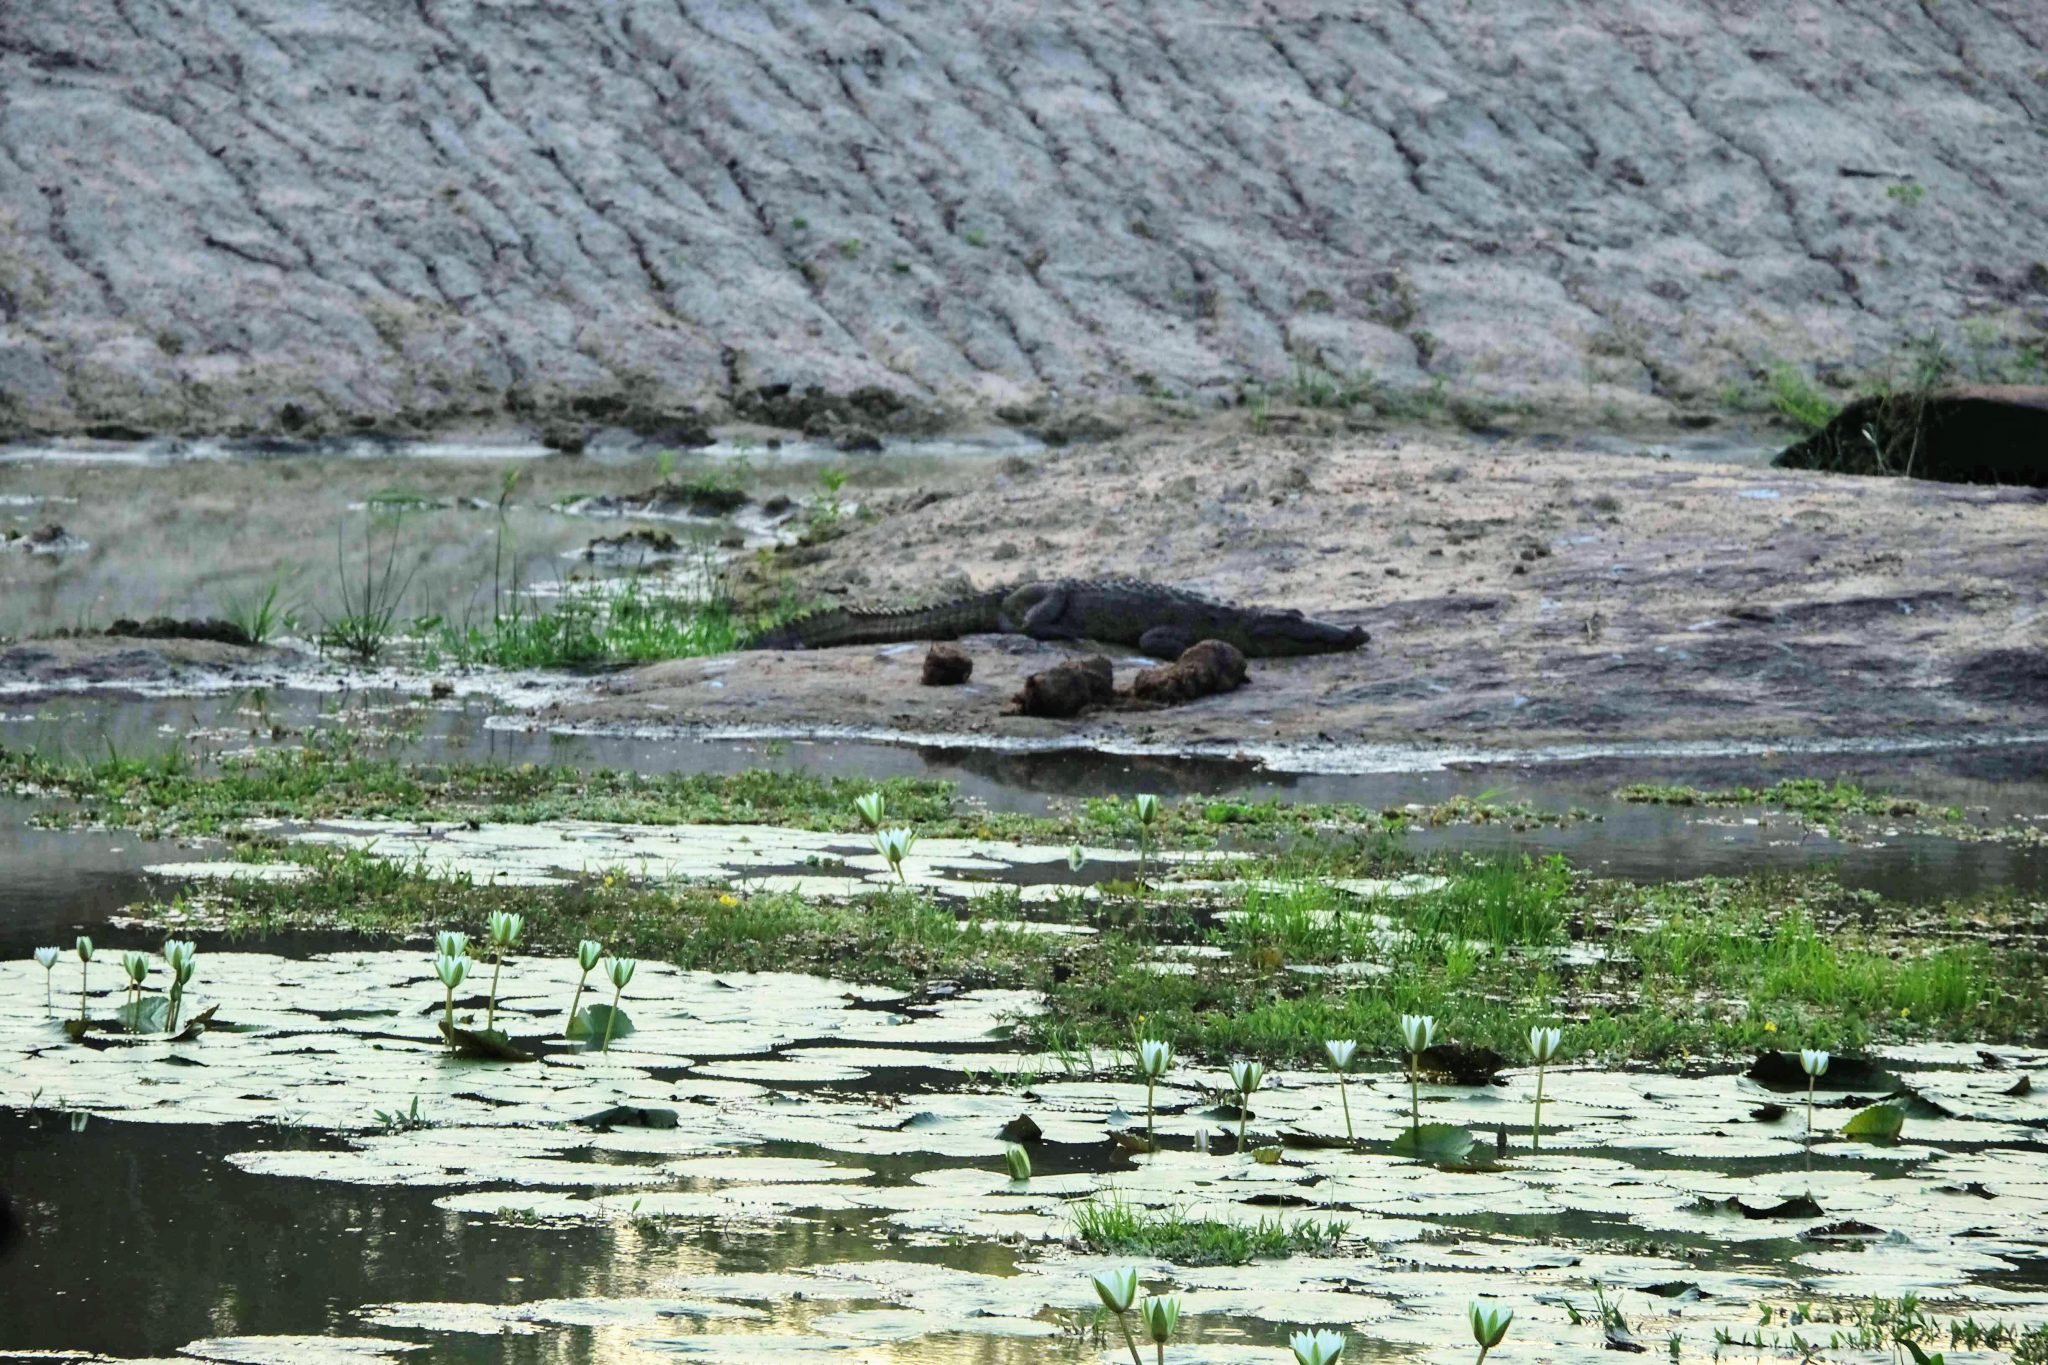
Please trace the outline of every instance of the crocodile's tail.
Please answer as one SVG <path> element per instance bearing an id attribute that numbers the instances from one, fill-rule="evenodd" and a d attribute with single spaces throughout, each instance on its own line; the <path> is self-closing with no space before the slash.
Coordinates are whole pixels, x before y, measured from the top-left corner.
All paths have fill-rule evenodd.
<path id="1" fill-rule="evenodd" d="M 962 635 L 1001 629 L 1001 609 L 1010 589 L 999 588 L 922 607 L 875 611 L 835 608 L 810 613 L 758 634 L 745 645 L 749 649 L 796 649 L 954 639 Z"/>

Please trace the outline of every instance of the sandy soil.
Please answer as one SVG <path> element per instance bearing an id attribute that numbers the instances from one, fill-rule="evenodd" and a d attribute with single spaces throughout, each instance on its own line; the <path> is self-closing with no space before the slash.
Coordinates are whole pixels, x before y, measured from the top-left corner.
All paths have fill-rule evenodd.
<path id="1" fill-rule="evenodd" d="M 1001 710 L 1022 677 L 1071 651 L 1014 637 L 973 638 L 974 683 L 947 690 L 920 686 L 921 646 L 753 654 L 652 665 L 609 681 L 598 700 L 561 707 L 549 719 L 574 723 L 871 730 L 1042 740 L 1062 736 L 1209 748 L 1280 743 L 1529 747 L 1638 742 L 1946 737 L 2048 726 L 2048 505 L 2036 493 L 1611 456 L 1444 434 L 1292 435 L 1156 432 L 1000 467 L 954 493 L 896 498 L 847 536 L 796 556 L 792 576 L 804 592 L 878 602 L 927 597 L 962 573 L 979 585 L 1043 575 L 1131 574 L 1366 625 L 1373 640 L 1354 655 L 1255 662 L 1247 689 L 1170 711 L 1099 713 L 1071 723 L 1006 717 Z M 1119 657 L 1120 685 L 1136 662 Z"/>

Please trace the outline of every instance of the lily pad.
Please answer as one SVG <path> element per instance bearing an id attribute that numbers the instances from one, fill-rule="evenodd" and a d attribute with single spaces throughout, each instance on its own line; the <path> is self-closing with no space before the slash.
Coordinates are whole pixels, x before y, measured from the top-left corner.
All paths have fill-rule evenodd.
<path id="1" fill-rule="evenodd" d="M 610 1004 L 594 1003 L 583 1008 L 570 1022 L 566 1030 L 566 1036 L 573 1040 L 599 1042 L 605 1038 L 608 1025 L 613 1041 L 632 1035 L 635 1029 L 630 1017 L 623 1009 L 615 1010 Z"/>
<path id="2" fill-rule="evenodd" d="M 1853 1115 L 1841 1130 L 1843 1135 L 1871 1142 L 1891 1142 L 1899 1138 L 1905 1118 L 1905 1109 L 1899 1105 L 1887 1102 L 1870 1106 Z"/>
<path id="3" fill-rule="evenodd" d="M 512 1043 L 508 1036 L 498 1030 L 470 1030 L 450 1026 L 443 1022 L 442 1031 L 452 1042 L 458 1055 L 466 1057 L 513 1062 L 529 1062 L 537 1060 L 536 1056 Z"/>
<path id="4" fill-rule="evenodd" d="M 1460 1126 L 1443 1123 L 1426 1123 L 1417 1128 L 1404 1129 L 1395 1140 L 1391 1149 L 1394 1155 L 1413 1158 L 1433 1164 L 1444 1165 L 1465 1164 L 1470 1158 L 1477 1139 L 1471 1131 Z"/>
<path id="5" fill-rule="evenodd" d="M 122 1023 L 130 1032 L 140 1034 L 155 1034 L 165 1032 L 168 1019 L 168 1000 L 162 996 L 145 996 L 120 1006 L 119 1017 Z"/>

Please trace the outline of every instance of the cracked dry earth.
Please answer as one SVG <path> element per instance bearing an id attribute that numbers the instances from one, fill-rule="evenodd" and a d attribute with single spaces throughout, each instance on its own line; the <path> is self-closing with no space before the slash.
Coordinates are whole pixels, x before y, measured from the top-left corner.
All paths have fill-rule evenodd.
<path id="1" fill-rule="evenodd" d="M 2027 734 L 2048 725 L 2048 621 L 2043 615 L 2048 506 L 2029 492 L 1612 456 L 1432 434 L 1324 437 L 1160 432 L 992 472 L 935 501 L 912 495 L 818 551 L 795 574 L 801 593 L 888 602 L 928 597 L 962 574 L 979 586 L 1033 577 L 1128 574 L 1366 626 L 1373 640 L 1355 654 L 1254 662 L 1247 688 L 1173 710 L 1102 712 L 1072 723 L 1001 715 L 1022 677 L 1073 651 L 1012 636 L 970 637 L 974 682 L 960 689 L 919 686 L 922 645 L 756 653 L 657 664 L 608 681 L 597 699 L 550 708 L 551 723 L 960 736 L 1035 744 L 1142 745 L 1283 755 L 1289 746 L 1314 746 L 1318 765 L 1343 761 L 1335 745 L 1458 751 L 1911 741 Z"/>
<path id="2" fill-rule="evenodd" d="M 595 7 L 352 0 L 81 0 L 9 7 L 0 19 L 0 430 L 291 430 L 668 412 L 778 384 L 886 387 L 926 406 L 1160 392 L 1213 397 L 1308 362 L 1405 386 L 1636 411 L 1698 404 L 1774 355 L 1862 370 L 1930 332 L 1998 350 L 2039 327 L 2048 295 L 2048 10 L 2028 0 L 1776 5 L 1408 3 L 1341 12 L 1294 2 L 957 7 L 920 1 L 759 6 L 647 0 Z"/>

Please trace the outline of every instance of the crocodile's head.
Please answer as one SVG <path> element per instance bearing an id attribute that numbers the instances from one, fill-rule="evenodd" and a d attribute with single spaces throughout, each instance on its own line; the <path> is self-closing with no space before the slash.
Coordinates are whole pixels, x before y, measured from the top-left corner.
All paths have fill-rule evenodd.
<path id="1" fill-rule="evenodd" d="M 1248 622 L 1247 633 L 1262 653 L 1271 656 L 1300 655 L 1347 651 L 1361 647 L 1371 638 L 1364 629 L 1354 626 L 1342 626 L 1304 616 L 1298 609 L 1260 611 Z"/>

